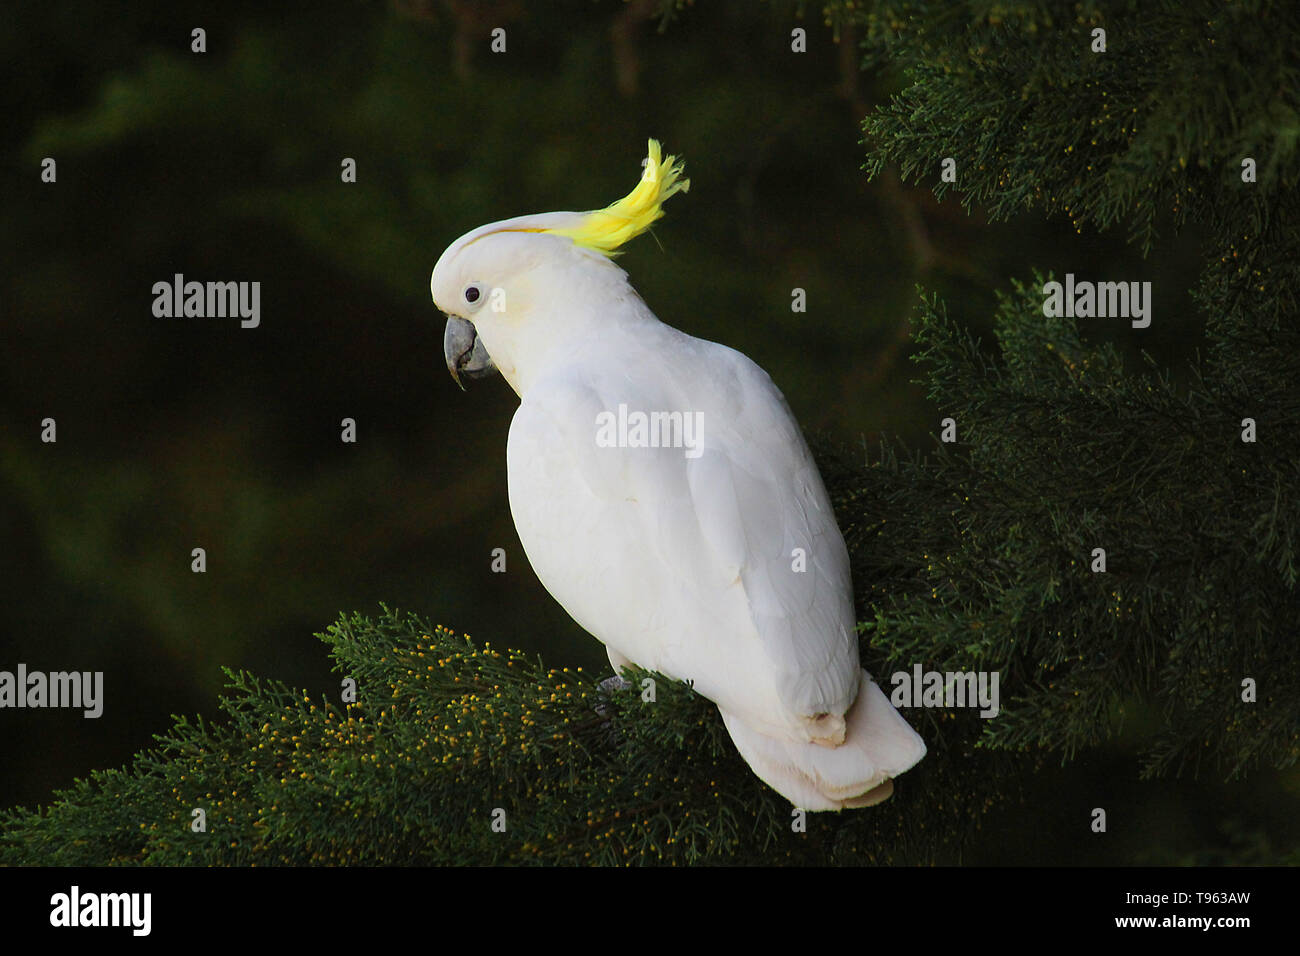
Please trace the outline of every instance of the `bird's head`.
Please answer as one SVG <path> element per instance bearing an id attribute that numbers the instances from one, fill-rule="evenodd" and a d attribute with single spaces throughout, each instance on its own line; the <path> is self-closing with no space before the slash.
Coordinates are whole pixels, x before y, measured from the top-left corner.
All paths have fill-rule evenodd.
<path id="1" fill-rule="evenodd" d="M 675 156 L 661 158 L 659 142 L 650 140 L 643 176 L 632 193 L 604 209 L 587 212 L 559 212 L 524 216 L 482 226 L 460 237 L 443 252 L 432 273 L 430 287 L 435 306 L 449 316 L 443 344 L 448 368 L 457 383 L 499 371 L 521 396 L 526 383 L 552 349 L 565 346 L 608 313 L 615 299 L 632 294 L 623 271 L 611 262 L 620 247 L 662 216 L 665 199 L 690 187 Z"/>

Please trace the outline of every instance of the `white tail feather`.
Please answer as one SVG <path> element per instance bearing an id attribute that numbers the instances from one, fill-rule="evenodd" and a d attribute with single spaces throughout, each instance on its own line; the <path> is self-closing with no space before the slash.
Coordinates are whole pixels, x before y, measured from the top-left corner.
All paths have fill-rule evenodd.
<path id="1" fill-rule="evenodd" d="M 863 669 L 856 700 L 846 716 L 847 730 L 842 745 L 829 747 L 812 742 L 773 738 L 759 733 L 729 713 L 722 711 L 723 720 L 738 750 L 758 777 L 797 806 L 807 810 L 838 810 L 872 805 L 886 799 L 894 790 L 890 780 L 914 766 L 926 753 L 925 744 Z"/>

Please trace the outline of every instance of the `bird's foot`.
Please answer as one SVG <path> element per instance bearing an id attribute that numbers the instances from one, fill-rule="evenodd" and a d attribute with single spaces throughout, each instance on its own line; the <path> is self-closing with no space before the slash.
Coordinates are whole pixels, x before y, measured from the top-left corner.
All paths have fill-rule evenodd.
<path id="1" fill-rule="evenodd" d="M 615 692 L 627 690 L 632 688 L 633 684 L 622 677 L 621 675 L 616 674 L 600 682 L 597 689 L 602 693 L 608 695 Z"/>

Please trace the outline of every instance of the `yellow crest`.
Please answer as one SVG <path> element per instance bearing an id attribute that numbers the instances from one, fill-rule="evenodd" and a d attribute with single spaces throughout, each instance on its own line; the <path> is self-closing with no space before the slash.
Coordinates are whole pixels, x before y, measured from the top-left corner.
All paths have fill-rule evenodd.
<path id="1" fill-rule="evenodd" d="M 541 230 L 548 233 L 571 238 L 576 244 L 612 257 L 620 246 L 644 232 L 663 215 L 662 203 L 676 193 L 688 191 L 690 180 L 680 178 L 685 167 L 673 155 L 661 160 L 660 142 L 651 138 L 648 142 L 648 154 L 641 180 L 629 194 L 606 208 L 589 212 L 577 226 Z"/>

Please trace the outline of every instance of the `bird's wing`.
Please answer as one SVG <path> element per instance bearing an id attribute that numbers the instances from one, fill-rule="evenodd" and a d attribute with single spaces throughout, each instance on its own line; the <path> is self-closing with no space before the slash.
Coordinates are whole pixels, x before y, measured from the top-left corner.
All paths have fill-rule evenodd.
<path id="1" fill-rule="evenodd" d="M 696 688 L 726 710 L 774 733 L 797 737 L 804 733 L 802 718 L 820 713 L 843 714 L 855 698 L 859 679 L 848 557 L 819 474 L 784 399 L 764 372 L 737 351 L 678 334 L 670 355 L 651 349 L 637 361 L 575 363 L 528 390 L 511 426 L 508 456 L 511 507 L 522 543 L 542 583 L 581 625 L 631 661 L 695 683 Z M 675 412 L 696 416 L 700 428 L 694 448 L 601 447 L 597 442 L 598 415 L 618 412 L 621 404 L 627 412 Z"/>

